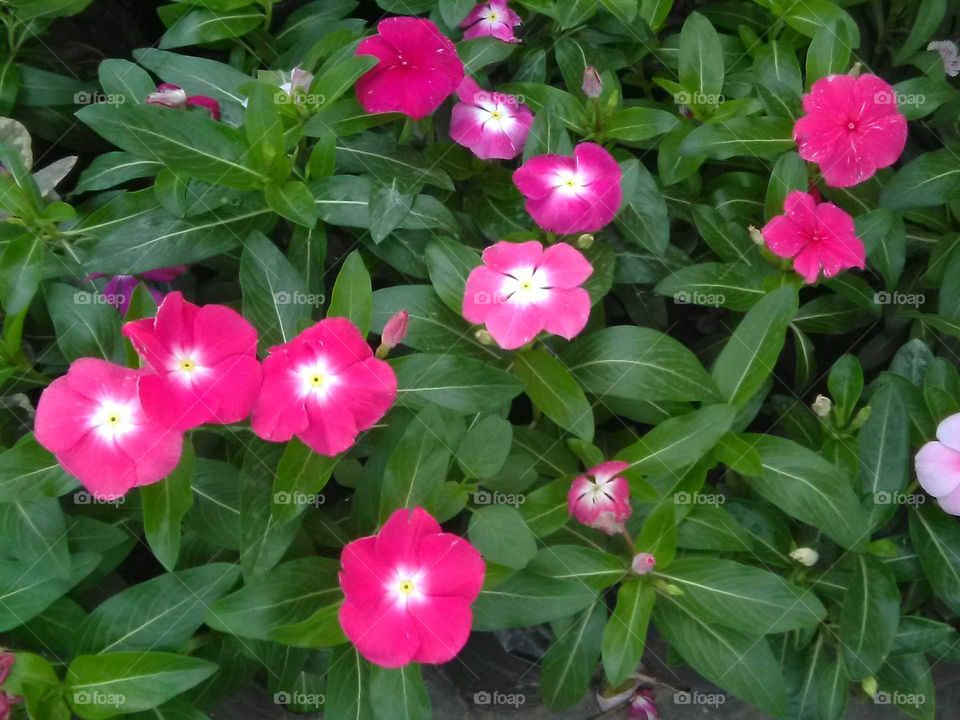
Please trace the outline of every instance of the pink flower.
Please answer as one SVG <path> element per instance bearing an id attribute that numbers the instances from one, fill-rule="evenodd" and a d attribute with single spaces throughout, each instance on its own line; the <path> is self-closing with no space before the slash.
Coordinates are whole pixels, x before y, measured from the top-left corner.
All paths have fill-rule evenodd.
<path id="1" fill-rule="evenodd" d="M 409 321 L 409 313 L 405 310 L 401 310 L 392 316 L 385 325 L 381 337 L 381 346 L 386 351 L 392 350 L 393 348 L 402 343 L 408 333 Z"/>
<path id="2" fill-rule="evenodd" d="M 399 112 L 417 120 L 432 114 L 458 87 L 464 76 L 464 68 L 453 43 L 429 20 L 412 17 L 393 17 L 380 21 L 377 26 L 378 35 L 368 37 L 361 41 L 356 51 L 357 55 L 373 55 L 381 61 L 356 82 L 356 92 L 359 101 L 367 113 Z"/>
<path id="3" fill-rule="evenodd" d="M 580 252 L 567 243 L 558 243 L 545 249 L 537 240 L 519 243 L 501 241 L 485 249 L 482 254 L 483 264 L 472 270 L 466 281 L 462 315 L 471 323 L 483 324 L 500 347 L 510 350 L 518 348 L 533 340 L 543 330 L 570 339 L 580 333 L 587 323 L 591 304 L 589 294 L 581 286 L 592 273 L 593 267 Z"/>
<path id="4" fill-rule="evenodd" d="M 172 292 L 164 299 L 155 318 L 147 318 L 127 323 L 122 329 L 152 372 L 139 380 L 139 396 L 145 410 L 155 420 L 183 431 L 207 423 L 227 424 L 241 421 L 248 416 L 260 389 L 261 373 L 256 355 L 257 331 L 238 312 L 221 305 L 198 306 L 184 300 L 181 292 Z"/>
<path id="5" fill-rule="evenodd" d="M 568 494 L 568 513 L 583 524 L 600 530 L 609 535 L 617 534 L 624 531 L 626 521 L 632 512 L 629 500 L 629 486 L 626 479 L 619 474 L 629 468 L 629 463 L 618 461 L 608 461 L 590 469 L 587 473 L 575 478 Z"/>
<path id="6" fill-rule="evenodd" d="M 836 187 L 849 187 L 870 179 L 877 170 L 892 165 L 900 156 L 905 146 L 907 135 L 907 121 L 897 108 L 895 92 L 889 84 L 873 74 L 864 74 L 855 78 L 849 75 L 833 75 L 817 80 L 803 99 L 804 116 L 796 122 L 793 133 L 802 158 L 818 164 L 827 184 Z"/>
<path id="7" fill-rule="evenodd" d="M 215 99 L 207 96 L 188 96 L 184 90 L 175 84 L 163 83 L 158 86 L 156 91 L 147 95 L 146 104 L 155 105 L 175 109 L 184 109 L 192 107 L 199 107 L 205 109 L 214 120 L 220 120 L 221 116 L 220 102 Z"/>
<path id="8" fill-rule="evenodd" d="M 509 8 L 507 0 L 492 0 L 488 1 L 477 4 L 461 23 L 461 27 L 465 28 L 464 39 L 470 39 L 487 36 L 493 37 L 504 42 L 516 43 L 520 41 L 515 36 L 514 28 L 522 25 L 520 16 Z"/>
<path id="9" fill-rule="evenodd" d="M 471 604 L 479 594 L 485 574 L 485 564 L 479 552 L 467 541 L 457 535 L 443 532 L 438 522 L 420 507 L 413 510 L 399 509 L 393 513 L 377 535 L 361 538 L 348 544 L 342 551 L 340 581 L 346 599 L 339 612 L 340 626 L 362 656 L 371 662 L 384 667 L 401 667 L 411 662 L 442 663 L 453 659 L 466 643 L 472 626 Z"/>
<path id="10" fill-rule="evenodd" d="M 2 651 L 0 654 L 0 686 L 4 683 L 8 677 L 13 666 L 16 660 L 16 656 L 12 653 L 8 651 Z"/>
<path id="11" fill-rule="evenodd" d="M 652 554 L 645 552 L 636 554 L 632 561 L 631 568 L 634 573 L 638 575 L 644 575 L 650 573 L 654 568 L 656 564 L 656 559 Z"/>
<path id="12" fill-rule="evenodd" d="M 592 98 L 598 98 L 602 93 L 603 87 L 602 78 L 596 69 L 592 66 L 588 66 L 584 70 L 581 89 L 586 96 Z"/>
<path id="13" fill-rule="evenodd" d="M 352 446 L 359 432 L 370 428 L 386 413 L 395 400 L 397 389 L 396 375 L 387 363 L 375 358 L 360 332 L 350 321 L 343 318 L 329 318 L 314 325 L 286 343 L 272 348 L 263 364 L 263 384 L 252 413 L 252 427 L 255 433 L 266 440 L 285 443 L 295 435 L 319 454 L 333 456 Z"/>
<path id="14" fill-rule="evenodd" d="M 622 202 L 621 169 L 608 151 L 594 143 L 581 143 L 574 149 L 574 156 L 544 155 L 531 158 L 515 171 L 513 177 L 515 185 L 526 198 L 525 208 L 540 227 L 547 231 L 565 234 L 597 232 L 611 222 L 618 211 Z"/>
<path id="15" fill-rule="evenodd" d="M 822 268 L 825 278 L 833 277 L 843 270 L 854 267 L 863 269 L 865 265 L 865 249 L 860 239 L 856 236 L 853 219 L 844 211 L 832 203 L 816 203 L 811 195 L 800 191 L 792 191 L 785 200 L 785 214 L 774 217 L 763 228 L 761 233 L 769 249 L 779 257 L 792 258 L 794 269 L 809 283 L 815 283 Z"/>
<path id="16" fill-rule="evenodd" d="M 960 73 L 960 49 L 957 44 L 949 40 L 931 41 L 927 47 L 927 51 L 936 51 L 941 57 L 946 74 L 951 77 L 957 77 Z"/>
<path id="17" fill-rule="evenodd" d="M 652 690 L 645 688 L 637 690 L 630 702 L 628 720 L 659 720 L 660 716 L 655 703 Z"/>
<path id="18" fill-rule="evenodd" d="M 163 283 L 169 283 L 187 271 L 185 264 L 143 272 L 138 275 L 118 275 L 110 276 L 103 289 L 102 294 L 108 303 L 117 308 L 122 316 L 126 316 L 129 308 L 133 293 L 141 280 Z M 157 304 L 162 303 L 165 293 L 154 287 L 145 283 L 146 288 Z M 109 276 L 99 273 L 93 273 L 87 277 L 91 280 Z"/>
<path id="19" fill-rule="evenodd" d="M 937 440 L 926 443 L 918 452 L 915 459 L 915 465 L 918 481 L 925 491 L 937 499 L 940 506 L 945 512 L 955 516 L 960 515 L 960 413 L 949 416 L 939 424 L 936 433 Z"/>
<path id="20" fill-rule="evenodd" d="M 73 362 L 66 375 L 55 380 L 42 392 L 35 419 L 35 434 L 39 443 L 53 453 L 64 468 L 78 479 L 97 498 L 116 499 L 133 487 L 151 484 L 165 478 L 178 464 L 182 446 L 182 434 L 148 416 L 141 405 L 137 390 L 138 382 L 146 373 L 115 365 L 99 359 L 85 358 Z"/>
<path id="21" fill-rule="evenodd" d="M 457 91 L 461 102 L 455 105 L 452 111 L 450 135 L 454 141 L 468 148 L 480 159 L 512 159 L 521 153 L 534 118 L 533 114 L 525 104 L 520 103 L 512 96 L 499 93 L 492 93 L 482 90 L 472 78 L 465 77 Z"/>

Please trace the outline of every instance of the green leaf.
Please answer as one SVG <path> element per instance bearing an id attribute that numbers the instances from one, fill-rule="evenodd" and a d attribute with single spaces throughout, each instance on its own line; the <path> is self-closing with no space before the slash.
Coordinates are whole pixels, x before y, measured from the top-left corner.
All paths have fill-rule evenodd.
<path id="1" fill-rule="evenodd" d="M 681 30 L 679 49 L 679 77 L 681 85 L 695 93 L 691 103 L 686 103 L 694 106 L 712 104 L 706 97 L 722 95 L 724 80 L 724 67 L 723 54 L 718 34 L 708 19 L 698 12 L 692 12 L 687 17 Z"/>
<path id="2" fill-rule="evenodd" d="M 160 39 L 159 48 L 167 49 L 206 44 L 222 40 L 231 40 L 239 38 L 258 27 L 264 22 L 264 15 L 253 5 L 248 5 L 238 9 L 229 11 L 221 11 L 202 9 L 193 11 L 178 19 Z"/>
<path id="3" fill-rule="evenodd" d="M 653 586 L 638 579 L 632 579 L 623 583 L 618 590 L 615 609 L 607 622 L 602 639 L 602 659 L 606 678 L 612 686 L 618 686 L 634 672 L 639 665 L 643 654 L 649 621 L 656 597 Z"/>
<path id="4" fill-rule="evenodd" d="M 326 702 L 324 708 L 324 717 L 328 720 L 368 720 L 372 715 L 372 697 L 370 678 L 372 666 L 363 660 L 352 645 L 346 645 L 335 650 L 331 662 L 327 680 Z"/>
<path id="5" fill-rule="evenodd" d="M 308 504 L 320 504 L 323 500 L 323 496 L 318 494 L 327 484 L 340 457 L 329 457 L 318 454 L 298 439 L 294 438 L 287 444 L 278 466 L 273 488 L 272 517 L 278 522 L 287 523 L 304 511 Z"/>
<path id="6" fill-rule="evenodd" d="M 807 192 L 809 182 L 806 164 L 796 152 L 788 152 L 779 158 L 773 168 L 767 190 L 764 216 L 768 221 L 775 216 L 783 214 L 786 197 L 793 191 Z"/>
<path id="7" fill-rule="evenodd" d="M 852 46 L 852 37 L 845 22 L 833 21 L 826 24 L 815 33 L 808 49 L 806 59 L 806 81 L 808 88 L 818 79 L 831 75 L 842 74 L 848 71 Z"/>
<path id="8" fill-rule="evenodd" d="M 862 394 L 864 382 L 863 370 L 856 356 L 849 354 L 845 354 L 838 359 L 831 370 L 828 377 L 828 386 L 838 423 L 843 427 L 851 419 Z"/>
<path id="9" fill-rule="evenodd" d="M 278 88 L 265 82 L 252 83 L 249 93 L 247 107 L 244 116 L 244 128 L 247 141 L 252 153 L 258 160 L 261 167 L 268 172 L 275 167 L 281 168 L 285 149 L 284 128 L 277 106 Z M 278 178 L 279 180 L 288 173 L 284 172 Z M 312 207 L 312 195 L 308 204 Z M 315 217 L 315 210 L 310 213 Z"/>
<path id="10" fill-rule="evenodd" d="M 606 608 L 602 602 L 596 602 L 573 620 L 547 651 L 542 660 L 541 687 L 544 705 L 551 710 L 559 710 L 573 706 L 580 701 L 588 689 L 600 655 L 603 628 L 606 620 Z"/>
<path id="11" fill-rule="evenodd" d="M 513 439 L 513 427 L 508 421 L 495 415 L 487 415 L 477 419 L 469 428 L 456 453 L 457 462 L 467 479 L 491 478 L 503 467 L 511 448 Z"/>
<path id="12" fill-rule="evenodd" d="M 629 462 L 634 472 L 646 475 L 674 473 L 699 461 L 731 428 L 735 415 L 735 409 L 727 405 L 708 405 L 696 411 L 663 421 L 640 439 L 617 454 L 617 459 Z"/>
<path id="13" fill-rule="evenodd" d="M 571 615 L 587 608 L 596 601 L 596 592 L 578 580 L 563 580 L 548 578 L 523 570 L 492 588 L 485 588 L 473 605 L 474 620 L 473 629 L 477 631 L 487 631 L 515 627 L 524 627 L 547 622 Z"/>
<path id="14" fill-rule="evenodd" d="M 725 307 L 740 311 L 746 311 L 765 295 L 762 285 L 762 279 L 753 268 L 744 264 L 701 263 L 676 270 L 659 282 L 654 289 L 656 293 L 672 298 L 676 304 L 691 304 L 718 307 Z"/>
<path id="15" fill-rule="evenodd" d="M 954 152 L 950 149 L 943 149 L 924 153 L 901 168 L 885 186 L 880 196 L 880 205 L 893 210 L 917 207 L 927 207 L 945 204 L 960 199 L 960 170 Z"/>
<path id="16" fill-rule="evenodd" d="M 398 227 L 411 210 L 416 197 L 415 193 L 401 190 L 395 177 L 389 184 L 375 184 L 372 188 L 368 206 L 370 217 L 369 229 L 372 240 L 376 243 L 381 243 Z"/>
<path id="17" fill-rule="evenodd" d="M 523 147 L 523 157 L 524 161 L 538 155 L 551 154 L 568 155 L 572 154 L 573 146 L 563 121 L 562 108 L 558 102 L 549 99 L 538 111 L 530 128 L 528 138 Z"/>
<path id="18" fill-rule="evenodd" d="M 100 655 L 85 655 L 77 657 L 70 663 L 65 684 L 65 694 L 74 712 L 86 720 L 98 720 L 154 708 L 210 677 L 218 669 L 215 664 L 201 659 L 169 653 L 153 652 L 120 652 Z"/>
<path id="19" fill-rule="evenodd" d="M 381 491 L 381 519 L 386 519 L 395 509 L 422 506 L 429 510 L 432 506 L 431 500 L 439 490 L 446 477 L 452 453 L 446 439 L 448 430 L 444 418 L 434 406 L 428 406 L 416 416 L 407 428 L 399 445 L 391 454 L 385 470 Z"/>
<path id="20" fill-rule="evenodd" d="M 856 681 L 877 673 L 893 646 L 900 615 L 900 594 L 893 573 L 884 563 L 868 555 L 857 555 L 851 583 L 844 597 L 840 619 L 839 640 L 847 675 L 851 680 Z"/>
<path id="21" fill-rule="evenodd" d="M 264 192 L 268 206 L 275 212 L 285 218 L 299 225 L 309 228 L 313 227 L 317 221 L 317 212 L 313 196 L 307 185 L 300 181 L 292 180 L 281 183 L 266 185 Z"/>
<path id="22" fill-rule="evenodd" d="M 439 9 L 441 17 L 446 25 L 451 28 L 459 26 L 460 22 L 467 16 L 474 6 L 473 0 L 439 0 Z"/>
<path id="23" fill-rule="evenodd" d="M 420 665 L 413 663 L 404 667 L 393 669 L 370 665 L 370 697 L 375 720 L 428 720 L 432 717 L 430 699 L 421 676 Z"/>
<path id="24" fill-rule="evenodd" d="M 69 577 L 62 576 L 56 567 L 34 562 L 23 562 L 8 560 L 0 565 L 0 632 L 19 627 L 41 613 L 93 571 L 100 563 L 100 555 L 93 553 L 74 553 L 71 557 L 71 573 Z"/>
<path id="25" fill-rule="evenodd" d="M 640 107 L 634 107 L 617 111 L 604 122 L 603 131 L 607 138 L 617 140 L 629 142 L 641 142 L 655 138 L 671 131 L 678 123 L 677 116 L 662 110 Z"/>
<path id="26" fill-rule="evenodd" d="M 922 0 L 910 7 L 916 7 L 916 18 L 907 38 L 899 42 L 894 55 L 893 60 L 896 65 L 901 65 L 908 61 L 911 55 L 921 49 L 928 40 L 934 37 L 946 13 L 947 7 L 947 0 Z"/>
<path id="27" fill-rule="evenodd" d="M 158 561 L 168 570 L 174 570 L 180 552 L 181 532 L 181 521 L 193 504 L 193 495 L 191 489 L 191 480 L 194 469 L 195 458 L 192 445 L 189 440 L 184 440 L 183 452 L 177 467 L 162 481 L 141 487 L 140 492 L 143 508 L 144 529 L 150 547 Z"/>
<path id="28" fill-rule="evenodd" d="M 445 237 L 431 239 L 426 249 L 426 261 L 431 282 L 441 300 L 456 314 L 462 312 L 466 280 L 472 270 L 481 264 L 480 258 L 474 250 L 452 239 Z"/>
<path id="29" fill-rule="evenodd" d="M 513 371 L 524 381 L 525 391 L 537 409 L 561 427 L 588 441 L 592 440 L 594 428 L 592 407 L 574 377 L 566 367 L 546 350 L 528 350 L 517 355 Z"/>
<path id="30" fill-rule="evenodd" d="M 84 357 L 96 357 L 112 361 L 120 336 L 120 317 L 114 307 L 106 302 L 102 295 L 82 290 L 60 283 L 52 283 L 45 288 L 47 308 L 56 331 L 57 344 L 64 356 L 71 361 Z"/>
<path id="31" fill-rule="evenodd" d="M 164 166 L 160 162 L 153 160 L 141 159 L 129 153 L 118 151 L 103 154 L 97 157 L 81 174 L 74 189 L 74 193 L 83 193 L 110 188 L 132 180 L 154 176 Z"/>
<path id="32" fill-rule="evenodd" d="M 606 588 L 623 579 L 627 572 L 623 559 L 594 548 L 571 545 L 547 545 L 541 549 L 527 566 L 529 570 L 545 577 L 563 580 L 574 579 L 598 590 Z"/>
<path id="33" fill-rule="evenodd" d="M 390 361 L 398 379 L 398 400 L 405 405 L 418 409 L 434 404 L 464 415 L 499 409 L 523 391 L 523 383 L 512 375 L 481 361 L 449 354 L 443 355 L 438 354 L 416 353 Z"/>
<path id="34" fill-rule="evenodd" d="M 148 95 L 156 90 L 156 86 L 149 74 L 140 67 L 126 60 L 120 59 L 108 59 L 101 62 L 98 71 L 99 80 L 105 92 L 108 96 L 112 95 L 117 102 L 128 102 L 137 104 L 145 102 Z"/>
<path id="35" fill-rule="evenodd" d="M 20 439 L 15 446 L 0 453 L 0 503 L 23 502 L 45 497 L 58 497 L 77 487 L 79 483 L 71 476 L 67 475 L 54 456 L 38 444 L 32 432 Z"/>
<path id="36" fill-rule="evenodd" d="M 901 397 L 894 385 L 884 385 L 876 391 L 869 403 L 870 414 L 858 433 L 859 459 L 859 484 L 861 496 L 866 497 L 874 525 L 891 514 L 895 508 L 890 498 L 906 488 L 908 479 L 910 419 Z"/>
<path id="37" fill-rule="evenodd" d="M 0 300 L 8 316 L 15 315 L 28 306 L 36 293 L 42 278 L 45 252 L 42 239 L 39 235 L 26 234 L 16 237 L 8 242 L 0 259 Z"/>
<path id="38" fill-rule="evenodd" d="M 370 328 L 373 303 L 370 277 L 359 251 L 352 251 L 345 260 L 335 282 L 329 307 L 326 317 L 345 317 L 358 327 L 362 335 L 366 336 Z"/>
<path id="39" fill-rule="evenodd" d="M 354 56 L 349 57 L 325 70 L 318 75 L 311 87 L 311 93 L 323 98 L 324 109 L 329 107 L 355 84 L 356 80 L 377 64 L 377 58 L 370 56 Z"/>
<path id="40" fill-rule="evenodd" d="M 522 569 L 537 554 L 537 546 L 535 538 L 518 511 L 513 507 L 506 505 L 489 505 L 477 509 L 471 516 L 468 532 L 469 539 L 487 560 L 511 568 Z"/>
<path id="41" fill-rule="evenodd" d="M 70 554 L 67 544 L 67 527 L 64 514 L 58 501 L 51 497 L 29 501 L 16 500 L 0 505 L 0 536 L 6 548 L 6 555 L 27 564 L 42 563 L 51 573 L 61 578 L 69 578 L 72 570 Z"/>
<path id="42" fill-rule="evenodd" d="M 705 124 L 692 131 L 685 139 L 680 147 L 681 154 L 689 156 L 704 156 L 718 160 L 723 160 L 738 156 L 742 156 L 760 159 L 774 157 L 793 148 L 795 143 L 792 137 L 793 122 L 791 118 L 773 117 L 752 117 L 748 118 L 735 118 L 716 124 Z"/>
<path id="43" fill-rule="evenodd" d="M 783 287 L 769 293 L 751 308 L 727 342 L 716 361 L 712 374 L 722 397 L 735 406 L 741 407 L 757 393 L 772 373 L 784 345 L 787 327 L 798 311 L 797 290 L 793 287 Z"/>
<path id="44" fill-rule="evenodd" d="M 652 176 L 638 160 L 630 160 L 621 164 L 623 196 L 624 200 L 616 219 L 617 225 L 625 239 L 651 252 L 656 256 L 661 256 L 665 252 L 669 242 L 669 221 L 665 199 Z"/>
<path id="45" fill-rule="evenodd" d="M 960 612 L 960 555 L 957 550 L 960 546 L 960 527 L 955 520 L 933 505 L 922 505 L 910 513 L 910 537 L 926 576 L 938 597 L 949 607 L 956 612 Z"/>
<path id="46" fill-rule="evenodd" d="M 224 110 L 228 112 L 231 107 L 240 112 L 245 98 L 240 88 L 249 85 L 251 79 L 246 73 L 236 69 L 230 65 L 199 57 L 151 48 L 133 51 L 133 57 L 142 65 L 152 71 L 164 81 L 181 86 L 190 95 L 207 95 L 225 104 Z"/>
<path id="47" fill-rule="evenodd" d="M 268 347 L 289 341 L 298 333 L 300 325 L 309 319 L 316 299 L 309 292 L 300 274 L 272 241 L 258 231 L 250 235 L 245 242 L 240 264 L 239 279 L 243 295 L 243 315 L 258 329 L 263 347 Z"/>

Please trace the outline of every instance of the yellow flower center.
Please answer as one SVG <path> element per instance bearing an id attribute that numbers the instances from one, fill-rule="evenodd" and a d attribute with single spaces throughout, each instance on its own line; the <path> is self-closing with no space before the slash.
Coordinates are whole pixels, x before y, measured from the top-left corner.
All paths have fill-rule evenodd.
<path id="1" fill-rule="evenodd" d="M 491 114 L 492 119 L 497 120 L 501 119 L 501 113 L 498 111 L 492 111 Z"/>
<path id="2" fill-rule="evenodd" d="M 120 424 L 121 420 L 120 415 L 114 413 L 107 416 L 107 424 L 114 427 Z"/>
<path id="3" fill-rule="evenodd" d="M 409 596 L 411 594 L 415 591 L 415 585 L 412 579 L 402 579 L 398 584 L 398 589 L 401 594 Z"/>
<path id="4" fill-rule="evenodd" d="M 325 376 L 320 373 L 314 373 L 310 378 L 310 383 L 314 388 L 322 386 L 325 380 Z"/>
<path id="5" fill-rule="evenodd" d="M 533 289 L 533 285 L 531 280 L 527 279 L 528 280 L 523 280 L 520 284 L 519 289 L 522 291 L 528 291 Z"/>
<path id="6" fill-rule="evenodd" d="M 488 20 L 494 22 L 498 20 L 498 16 L 496 12 L 495 11 L 491 11 L 487 16 Z"/>
<path id="7" fill-rule="evenodd" d="M 193 371 L 196 367 L 196 363 L 191 359 L 187 358 L 188 359 L 182 359 L 179 364 L 179 369 L 183 371 L 189 372 Z"/>

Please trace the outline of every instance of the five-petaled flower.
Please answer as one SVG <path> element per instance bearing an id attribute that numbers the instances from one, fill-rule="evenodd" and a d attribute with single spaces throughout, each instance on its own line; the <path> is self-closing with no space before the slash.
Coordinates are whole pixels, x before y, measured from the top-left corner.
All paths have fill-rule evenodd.
<path id="1" fill-rule="evenodd" d="M 518 102 L 514 96 L 483 90 L 471 77 L 465 77 L 457 91 L 461 102 L 455 105 L 452 112 L 450 134 L 454 141 L 468 148 L 480 159 L 512 159 L 522 152 L 534 118 L 530 109 L 524 104 Z"/>
<path id="2" fill-rule="evenodd" d="M 457 535 L 443 532 L 437 520 L 421 507 L 411 510 L 399 509 L 392 514 L 377 535 L 361 538 L 348 544 L 342 552 L 340 583 L 346 598 L 338 614 L 342 629 L 363 657 L 375 664 L 391 669 L 413 663 L 443 663 L 453 659 L 466 643 L 472 626 L 471 604 L 479 594 L 485 574 L 485 564 L 479 552 L 466 540 Z"/>
<path id="3" fill-rule="evenodd" d="M 625 523 L 631 513 L 629 498 L 629 484 L 621 474 L 629 468 L 629 463 L 618 461 L 608 461 L 589 469 L 586 473 L 575 478 L 571 485 L 568 495 L 568 513 L 581 523 L 610 535 L 625 532 Z"/>
<path id="4" fill-rule="evenodd" d="M 801 158 L 818 164 L 825 181 L 829 186 L 846 187 L 856 185 L 872 177 L 877 170 L 890 166 L 901 156 L 907 139 L 907 120 L 898 110 L 895 90 L 887 83 L 871 73 L 857 76 L 833 75 L 817 80 L 803 99 L 803 108 L 806 114 L 796 122 L 793 133 Z"/>
<path id="5" fill-rule="evenodd" d="M 476 5 L 461 23 L 461 27 L 464 28 L 464 39 L 471 39 L 487 36 L 506 42 L 516 43 L 520 41 L 515 35 L 515 28 L 521 26 L 521 17 L 509 7 L 508 0 L 491 0 L 487 2 L 482 2 Z"/>
<path id="6" fill-rule="evenodd" d="M 792 258 L 794 269 L 809 283 L 815 283 L 821 271 L 829 279 L 845 269 L 856 267 L 861 269 L 865 268 L 865 249 L 861 240 L 857 237 L 853 220 L 845 211 L 831 203 L 816 203 L 812 195 L 799 191 L 793 191 L 786 197 L 784 214 L 772 218 L 761 231 L 768 248 L 779 257 Z"/>
<path id="7" fill-rule="evenodd" d="M 379 59 L 378 63 L 355 83 L 357 98 L 367 113 L 399 112 L 417 120 L 432 114 L 458 87 L 464 76 L 464 68 L 453 43 L 429 20 L 412 17 L 392 17 L 380 21 L 377 26 L 378 33 L 361 41 L 356 50 L 357 55 L 373 55 Z"/>
<path id="8" fill-rule="evenodd" d="M 532 157 L 514 172 L 513 179 L 516 186 L 526 198 L 525 207 L 536 223 L 545 230 L 562 234 L 591 233 L 599 231 L 613 220 L 622 203 L 621 169 L 609 152 L 595 143 L 586 142 L 577 145 L 572 156 L 546 155 Z"/>
<path id="9" fill-rule="evenodd" d="M 936 498 L 941 508 L 951 515 L 960 516 L 960 412 L 948 417 L 938 424 L 936 435 L 936 440 L 926 443 L 918 452 L 915 459 L 915 465 L 918 481 L 925 491 Z"/>
<path id="10" fill-rule="evenodd" d="M 516 243 L 502 241 L 484 249 L 482 256 L 483 264 L 473 269 L 467 278 L 463 303 L 463 315 L 469 322 L 483 324 L 500 347 L 510 351 L 533 341 L 542 330 L 571 339 L 583 330 L 589 317 L 591 303 L 589 295 L 581 286 L 592 273 L 593 267 L 580 252 L 567 243 L 558 243 L 545 249 L 538 241 Z"/>
<path id="11" fill-rule="evenodd" d="M 206 423 L 228 424 L 241 421 L 248 416 L 260 388 L 261 373 L 256 354 L 258 336 L 256 329 L 236 311 L 221 305 L 197 306 L 185 300 L 180 292 L 172 292 L 162 301 L 156 316 L 127 323 L 123 331 L 152 372 L 141 377 L 139 383 L 140 400 L 147 413 L 162 424 L 184 430 Z"/>
<path id="12" fill-rule="evenodd" d="M 253 408 L 251 420 L 254 432 L 265 440 L 285 442 L 296 436 L 320 455 L 333 456 L 351 447 L 360 432 L 373 426 L 388 410 L 396 399 L 397 379 L 390 365 L 376 358 L 356 326 L 345 318 L 329 318 L 315 324 L 286 343 L 271 348 L 262 366 L 263 378 L 261 390 Z"/>

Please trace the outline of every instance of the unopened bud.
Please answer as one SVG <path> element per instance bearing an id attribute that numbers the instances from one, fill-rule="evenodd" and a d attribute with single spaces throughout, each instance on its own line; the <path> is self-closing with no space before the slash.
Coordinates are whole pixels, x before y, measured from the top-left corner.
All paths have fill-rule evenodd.
<path id="1" fill-rule="evenodd" d="M 849 73 L 850 77 L 856 78 L 860 75 L 863 67 L 862 63 L 858 61 L 854 65 L 851 69 Z"/>
<path id="2" fill-rule="evenodd" d="M 643 575 L 647 574 L 653 570 L 656 564 L 656 559 L 651 553 L 642 552 L 634 556 L 631 566 L 632 571 L 638 575 Z"/>
<path id="3" fill-rule="evenodd" d="M 589 249 L 593 244 L 595 240 L 594 235 L 586 233 L 579 236 L 577 240 L 577 246 L 582 249 Z"/>
<path id="4" fill-rule="evenodd" d="M 381 343 L 376 352 L 376 356 L 381 359 L 385 358 L 393 348 L 402 343 L 406 336 L 408 331 L 409 319 L 409 313 L 405 310 L 401 310 L 392 316 L 387 322 L 381 336 Z"/>
<path id="5" fill-rule="evenodd" d="M 183 89 L 176 85 L 168 83 L 163 83 L 158 86 L 156 91 L 149 94 L 146 99 L 146 104 L 161 106 L 171 108 L 182 108 L 186 106 L 188 95 Z"/>
<path id="6" fill-rule="evenodd" d="M 14 664 L 16 658 L 14 654 L 5 650 L 0 653 L 0 684 L 5 682 Z"/>
<path id="7" fill-rule="evenodd" d="M 814 402 L 812 403 L 811 408 L 816 415 L 823 418 L 827 417 L 831 413 L 833 406 L 832 402 L 829 397 L 821 394 L 818 394 Z"/>
<path id="8" fill-rule="evenodd" d="M 868 676 L 861 681 L 861 687 L 868 696 L 873 697 L 877 694 L 879 688 L 877 679 L 873 676 Z"/>
<path id="9" fill-rule="evenodd" d="M 646 688 L 637 690 L 630 702 L 628 713 L 628 720 L 659 720 L 660 716 L 654 700 L 654 696 L 652 690 Z"/>
<path id="10" fill-rule="evenodd" d="M 674 584 L 663 581 L 659 581 L 657 584 L 657 589 L 667 595 L 677 597 L 683 596 L 685 594 L 682 588 Z"/>
<path id="11" fill-rule="evenodd" d="M 869 416 L 871 411 L 871 407 L 868 404 L 859 411 L 850 424 L 849 429 L 852 432 L 857 430 L 865 423 Z"/>
<path id="12" fill-rule="evenodd" d="M 593 66 L 589 66 L 584 69 L 582 84 L 582 91 L 587 97 L 596 98 L 602 94 L 603 86 L 602 80 L 597 70 Z"/>
<path id="13" fill-rule="evenodd" d="M 810 567 L 816 564 L 819 559 L 819 554 L 811 548 L 807 547 L 793 549 L 789 554 L 791 559 L 805 566 Z"/>
<path id="14" fill-rule="evenodd" d="M 495 344 L 495 342 L 491 334 L 484 328 L 480 328 L 475 332 L 474 336 L 477 341 L 483 345 L 491 346 Z"/>
<path id="15" fill-rule="evenodd" d="M 750 225 L 748 229 L 749 236 L 754 243 L 760 246 L 765 245 L 765 240 L 760 230 L 754 226 Z"/>

